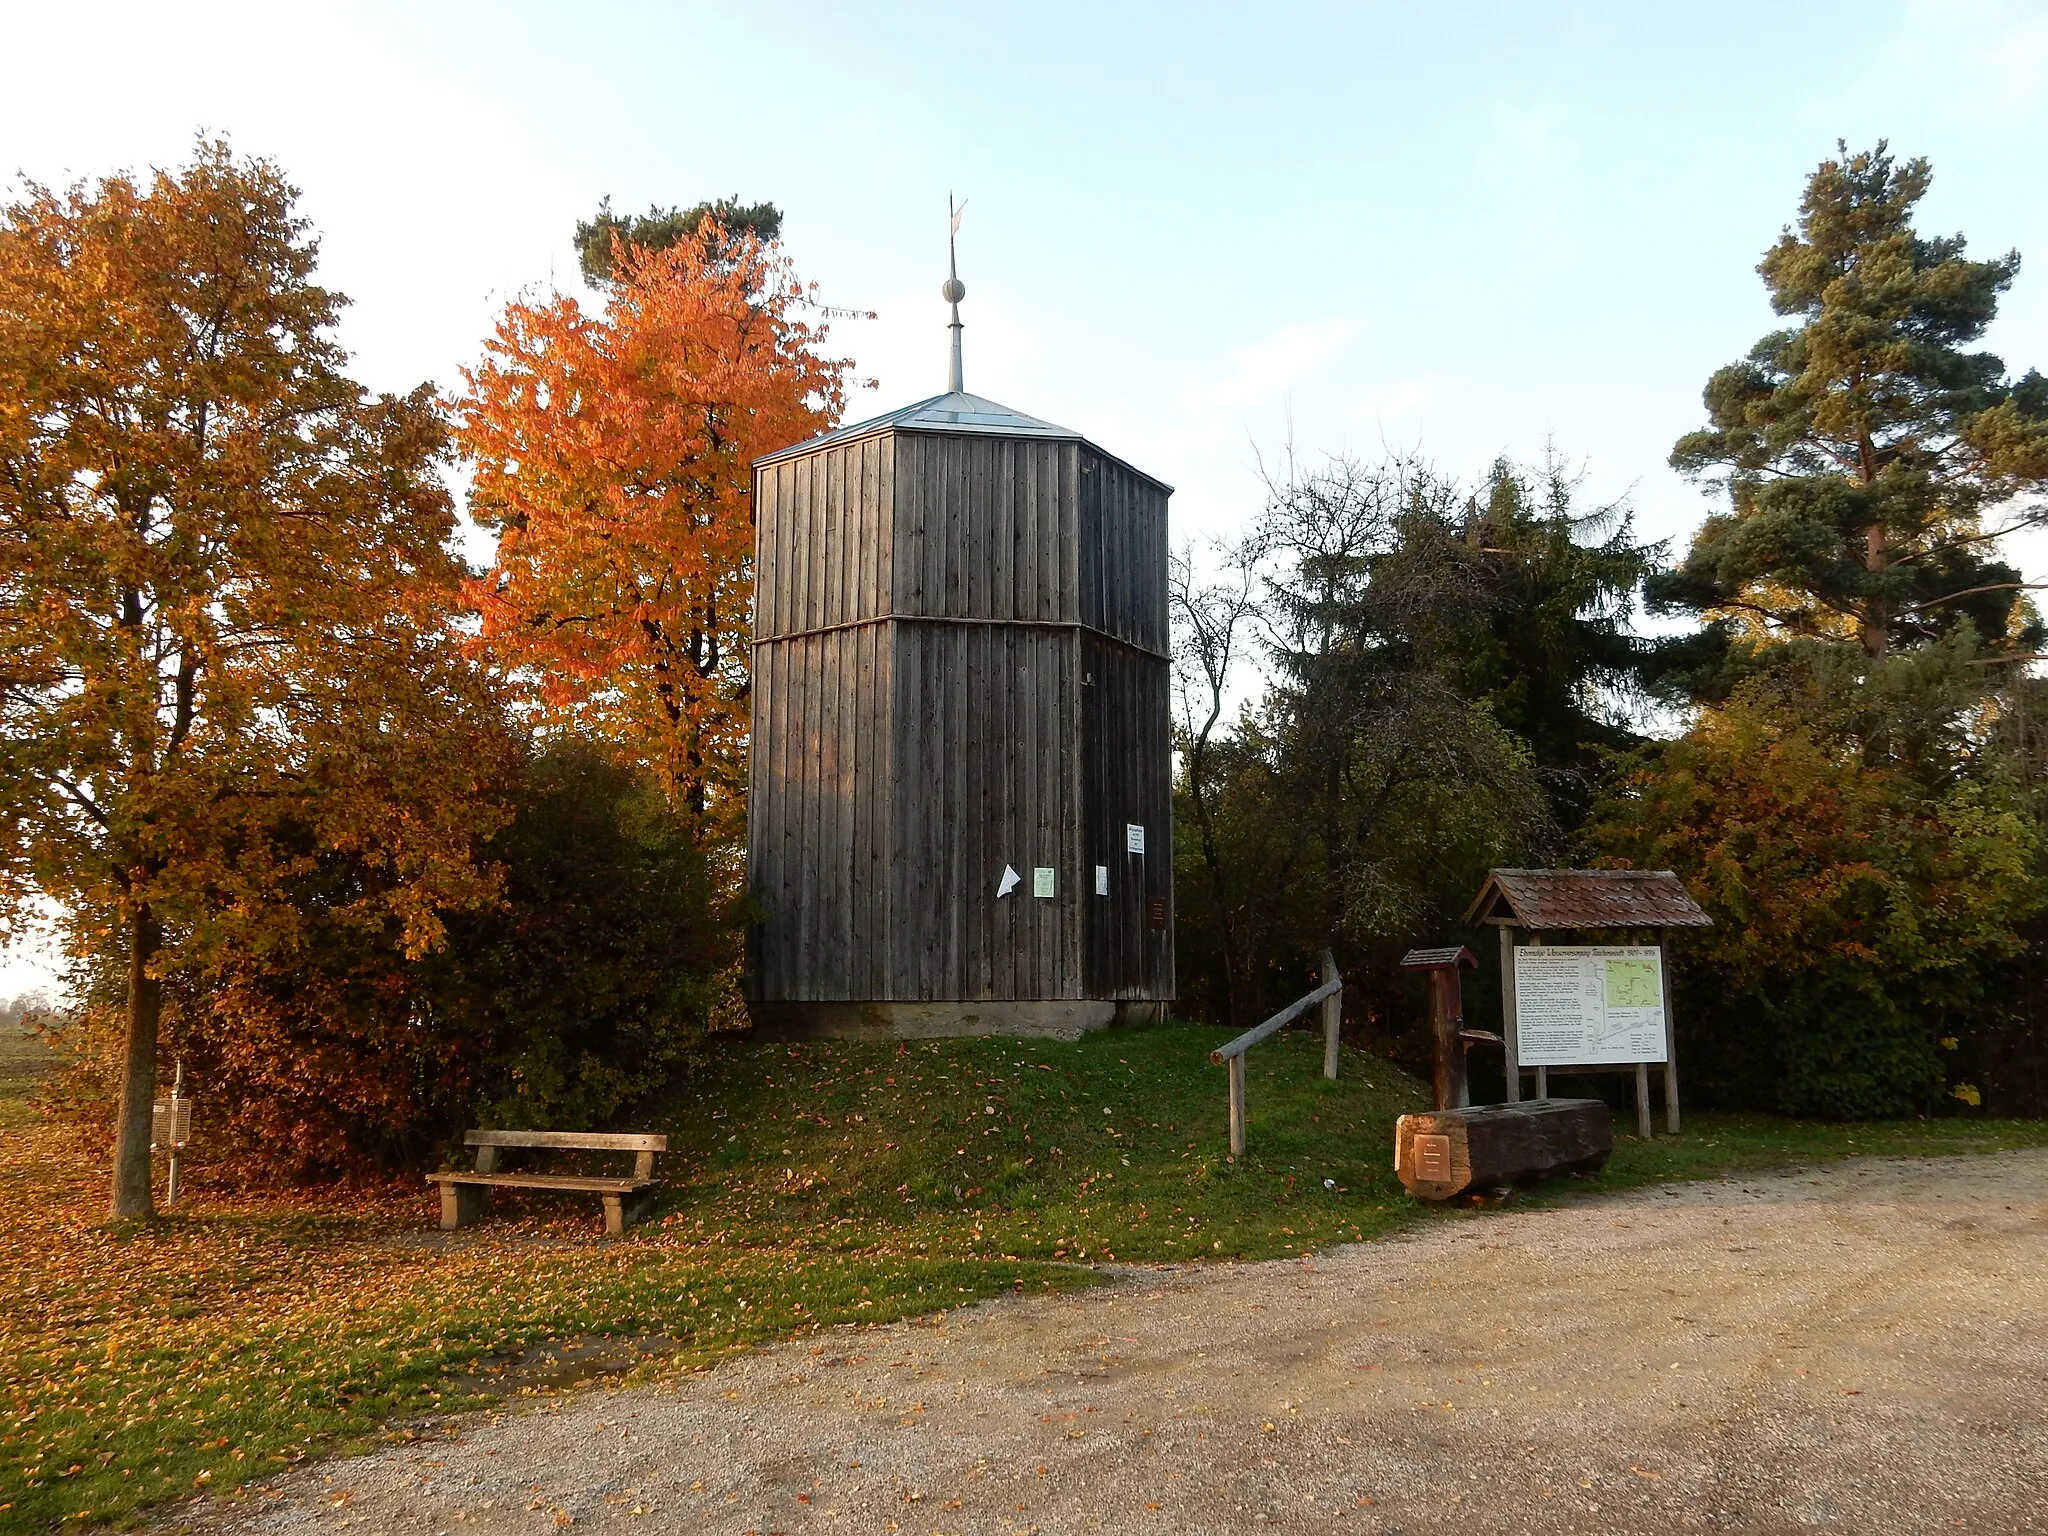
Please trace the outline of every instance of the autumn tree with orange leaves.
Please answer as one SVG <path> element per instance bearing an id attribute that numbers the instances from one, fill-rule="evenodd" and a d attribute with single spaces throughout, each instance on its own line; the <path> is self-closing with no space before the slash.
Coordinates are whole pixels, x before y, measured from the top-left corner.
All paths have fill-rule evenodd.
<path id="1" fill-rule="evenodd" d="M 833 426 L 842 408 L 848 363 L 823 356 L 824 328 L 801 319 L 810 299 L 776 246 L 707 221 L 695 237 L 656 252 L 620 242 L 605 310 L 592 314 L 570 296 L 509 305 L 455 409 L 459 445 L 475 464 L 471 516 L 500 537 L 494 568 L 469 588 L 482 617 L 481 645 L 526 687 L 544 724 L 576 728 L 650 768 L 707 845 L 735 838 L 743 818 L 753 576 L 752 459 Z"/>
<path id="2" fill-rule="evenodd" d="M 64 907 L 73 948 L 89 972 L 120 977 L 121 1088 L 111 1208 L 117 1218 L 151 1213 L 150 1117 L 167 974 L 212 946 L 300 954 L 280 892 L 323 862 L 341 858 L 360 875 L 333 900 L 343 922 L 390 932 L 407 955 L 440 943 L 445 913 L 494 900 L 494 880 L 473 856 L 495 813 L 480 804 L 498 710 L 459 648 L 453 507 L 440 475 L 447 435 L 429 390 L 372 397 L 348 377 L 333 328 L 342 299 L 313 282 L 318 250 L 279 169 L 207 142 L 187 168 L 54 191 L 36 186 L 0 213 L 0 931 L 47 898 Z"/>

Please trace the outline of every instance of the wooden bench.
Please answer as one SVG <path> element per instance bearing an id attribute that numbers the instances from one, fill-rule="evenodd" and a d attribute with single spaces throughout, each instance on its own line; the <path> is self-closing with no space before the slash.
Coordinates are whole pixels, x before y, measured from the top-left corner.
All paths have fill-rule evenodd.
<path id="1" fill-rule="evenodd" d="M 443 1229 L 456 1230 L 483 1216 L 493 1187 L 596 1193 L 602 1197 L 607 1235 L 616 1235 L 646 1215 L 659 1181 L 653 1177 L 654 1157 L 667 1149 L 665 1135 L 542 1131 L 473 1130 L 465 1133 L 465 1145 L 477 1148 L 475 1169 L 429 1174 L 427 1180 L 440 1186 Z M 634 1169 L 631 1177 L 599 1177 L 499 1171 L 500 1149 L 593 1150 L 634 1154 Z"/>

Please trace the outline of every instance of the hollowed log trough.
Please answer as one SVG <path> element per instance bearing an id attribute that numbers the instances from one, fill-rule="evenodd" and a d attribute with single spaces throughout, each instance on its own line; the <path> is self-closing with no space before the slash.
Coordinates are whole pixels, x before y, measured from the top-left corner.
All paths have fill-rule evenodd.
<path id="1" fill-rule="evenodd" d="M 1404 1115 L 1396 1123 L 1395 1169 L 1403 1185 L 1415 1197 L 1431 1201 L 1449 1200 L 1465 1191 L 1528 1183 L 1562 1173 L 1595 1171 L 1605 1164 L 1613 1147 L 1608 1107 L 1600 1100 L 1556 1098 Z"/>

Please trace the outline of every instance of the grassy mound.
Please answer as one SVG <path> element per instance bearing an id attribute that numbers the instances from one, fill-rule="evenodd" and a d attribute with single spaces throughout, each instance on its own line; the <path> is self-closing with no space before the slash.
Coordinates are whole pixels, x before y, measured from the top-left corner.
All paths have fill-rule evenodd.
<path id="1" fill-rule="evenodd" d="M 1322 1078 L 1320 1039 L 1290 1032 L 1253 1049 L 1249 1058 L 1247 1156 L 1228 1158 L 1224 1071 L 1207 1059 L 1228 1031 L 1181 1024 L 1101 1033 L 1077 1043 L 993 1039 L 727 1046 L 648 1127 L 670 1133 L 668 1223 L 733 1243 L 1090 1261 L 1269 1257 L 1370 1236 L 1407 1217 L 1409 1206 L 1389 1168 L 1393 1118 L 1426 1102 L 1426 1089 L 1390 1064 L 1346 1050 L 1339 1081 Z"/>

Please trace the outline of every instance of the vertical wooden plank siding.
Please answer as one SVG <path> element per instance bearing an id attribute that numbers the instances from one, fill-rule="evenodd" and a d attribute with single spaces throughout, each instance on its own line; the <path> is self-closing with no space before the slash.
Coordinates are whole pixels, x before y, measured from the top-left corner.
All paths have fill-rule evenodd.
<path id="1" fill-rule="evenodd" d="M 1081 691 L 1085 859 L 1089 869 L 1086 954 L 1086 996 L 1137 999 L 1173 997 L 1170 716 L 1164 664 L 1083 630 L 1083 673 L 1090 681 Z M 1164 932 L 1150 929 L 1147 904 L 1156 897 L 1167 901 L 1169 920 Z M 1126 828 L 1133 823 L 1146 828 L 1146 852 L 1141 855 L 1127 852 Z M 1109 895 L 1093 895 L 1093 865 L 1109 868 Z M 1140 743 L 1149 735 L 1158 750 L 1143 750 Z"/>
<path id="2" fill-rule="evenodd" d="M 747 879 L 765 915 L 750 941 L 750 995 L 769 1001 L 1165 999 L 1174 995 L 1172 932 L 1149 927 L 1148 903 L 1173 900 L 1166 585 L 1166 492 L 1078 441 L 888 430 L 765 466 L 756 473 L 757 600 Z M 1146 853 L 1125 853 L 1126 823 L 1146 827 Z M 1055 870 L 1055 897 L 1032 895 L 1036 868 Z M 1020 876 L 1008 897 L 994 894 L 1006 864 Z M 1095 895 L 1095 865 L 1110 869 L 1109 894 Z"/>
<path id="3" fill-rule="evenodd" d="M 829 759 L 818 788 L 823 831 L 814 858 L 818 871 L 816 887 L 827 909 L 821 933 L 818 962 L 829 995 L 840 1000 L 851 996 L 850 945 L 853 908 L 850 881 L 852 858 L 850 803 L 854 779 L 861 769 L 853 745 L 851 701 L 852 669 L 847 666 L 848 653 L 857 641 L 858 630 L 839 630 L 823 636 L 822 670 L 826 689 L 824 737 L 830 745 L 819 757 Z"/>
<path id="4" fill-rule="evenodd" d="M 891 782 L 899 788 L 887 890 L 893 908 L 898 996 L 913 973 L 920 995 L 934 999 L 1085 997 L 1066 910 L 1079 896 L 1081 874 L 1062 842 L 1073 819 L 1071 738 L 1061 717 L 1070 711 L 1072 641 L 1061 632 L 996 625 L 895 624 L 898 667 L 894 683 Z M 1041 865 L 1057 869 L 1058 895 L 1050 901 L 1031 896 L 1032 870 Z M 1004 865 L 1017 869 L 1021 884 L 1006 897 L 995 896 Z M 900 936 L 913 924 L 927 936 L 912 956 Z"/>
<path id="5" fill-rule="evenodd" d="M 899 606 L 891 585 L 894 568 L 893 457 L 889 440 L 864 439 L 765 467 L 756 478 L 756 638 L 763 641 L 886 616 Z"/>
<path id="6" fill-rule="evenodd" d="M 761 733 L 753 761 L 749 856 L 751 888 L 768 913 L 753 949 L 762 986 L 808 985 L 820 999 L 866 998 L 888 974 L 889 925 L 887 831 L 892 774 L 888 758 L 889 650 L 872 626 L 788 640 L 761 650 L 753 712 Z"/>
<path id="7" fill-rule="evenodd" d="M 1081 623 L 1162 655 L 1170 644 L 1166 594 L 1168 536 L 1166 493 L 1108 457 L 1082 448 L 1081 523 L 1077 533 L 1078 589 L 1082 598 Z"/>
<path id="8" fill-rule="evenodd" d="M 819 990 L 829 997 L 835 990 L 824 939 L 836 914 L 820 885 L 820 862 L 831 837 L 825 802 L 829 782 L 837 767 L 828 722 L 830 702 L 826 665 L 831 636 L 811 635 L 795 641 L 791 659 L 800 685 L 793 700 L 801 711 L 804 725 L 797 742 L 802 755 L 802 843 L 792 899 L 799 917 L 800 953 Z M 819 558 L 812 564 L 812 613 L 821 613 L 822 538 L 812 543 Z"/>

